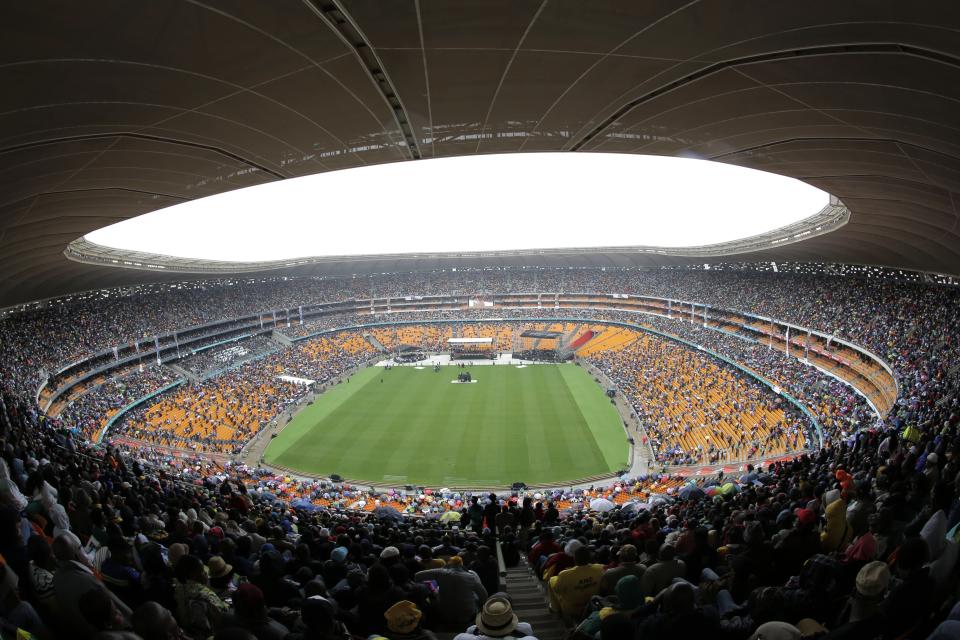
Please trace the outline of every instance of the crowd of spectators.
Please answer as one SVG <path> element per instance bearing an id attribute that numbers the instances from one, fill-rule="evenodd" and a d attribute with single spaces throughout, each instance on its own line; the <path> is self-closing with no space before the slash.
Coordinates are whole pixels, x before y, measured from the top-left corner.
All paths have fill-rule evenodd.
<path id="1" fill-rule="evenodd" d="M 142 398 L 147 397 L 177 380 L 179 376 L 169 368 L 159 365 L 136 366 L 99 384 L 87 388 L 81 395 L 71 398 L 60 411 L 61 420 L 72 427 L 77 433 L 88 439 L 96 437 L 107 421 L 121 409 Z"/>
<path id="2" fill-rule="evenodd" d="M 25 394 L 45 371 L 77 356 L 78 343 L 92 351 L 106 346 L 86 339 L 98 335 L 100 313 L 110 317 L 103 330 L 106 334 L 131 313 L 118 313 L 117 305 L 128 304 L 133 316 L 142 317 L 140 336 L 174 326 L 150 321 L 170 298 L 185 298 L 168 306 L 186 320 L 211 321 L 219 316 L 206 306 L 223 302 L 219 318 L 240 309 L 236 298 L 251 295 L 273 302 L 281 300 L 288 310 L 299 294 L 301 301 L 338 300 L 354 295 L 399 296 L 410 287 L 421 286 L 424 293 L 455 292 L 515 292 L 537 287 L 572 291 L 593 289 L 634 291 L 700 300 L 725 307 L 751 310 L 821 329 L 864 344 L 887 358 L 895 368 L 903 392 L 890 419 L 901 426 L 917 420 L 929 424 L 936 412 L 930 399 L 954 394 L 957 384 L 947 375 L 956 340 L 947 331 L 957 305 L 944 305 L 945 313 L 937 313 L 939 296 L 956 297 L 954 289 L 886 281 L 790 274 L 736 272 L 577 270 L 506 271 L 406 274 L 347 279 L 314 279 L 223 285 L 222 290 L 204 303 L 199 299 L 215 289 L 214 285 L 128 297 L 106 296 L 56 304 L 18 316 L 10 316 L 0 323 L 1 349 L 10 347 L 13 355 L 0 364 L 4 386 Z M 701 328 L 699 324 L 644 316 L 644 323 L 683 335 L 747 365 L 786 389 L 812 410 L 826 431 L 828 441 L 837 435 L 845 437 L 872 420 L 864 401 L 848 387 L 814 369 L 762 345 Z M 549 317 L 557 314 L 556 309 L 492 309 L 471 310 L 469 317 Z M 351 313 L 324 317 L 315 324 L 293 325 L 284 331 L 313 331 L 355 323 L 359 317 Z M 636 321 L 637 314 L 565 308 L 562 315 Z M 28 339 L 42 321 L 59 321 L 56 340 Z M 464 316 L 464 311 L 407 312 L 405 318 L 454 319 Z M 787 283 L 794 295 L 787 297 L 770 294 L 775 283 Z M 364 322 L 392 319 L 396 314 L 363 315 Z M 101 421 L 89 411 L 74 416 L 89 424 Z M 855 315 L 869 318 L 868 322 L 844 323 L 840 319 Z M 63 359 L 48 360 L 51 350 L 62 354 L 65 348 L 71 354 Z M 78 319 L 71 324 L 63 314 L 72 309 Z M 147 311 L 141 308 L 149 302 L 160 304 Z M 892 307 L 909 309 L 910 313 L 889 311 Z M 102 313 L 92 307 L 103 301 Z M 931 357 L 915 357 L 914 351 Z M 644 410 L 638 401 L 634 410 Z"/>
<path id="3" fill-rule="evenodd" d="M 527 562 L 544 581 L 554 609 L 582 635 L 606 639 L 709 637 L 795 638 L 819 634 L 833 638 L 956 637 L 960 611 L 956 611 L 960 472 L 957 335 L 960 308 L 954 288 L 891 281 L 804 274 L 682 271 L 491 271 L 327 280 L 244 282 L 58 302 L 0 321 L 0 613 L 4 625 L 44 638 L 303 637 L 368 636 L 429 638 L 428 629 L 497 637 L 499 632 L 536 635 L 509 616 L 510 599 L 491 595 L 489 552 L 498 540 L 511 562 Z M 400 498 L 343 487 L 309 484 L 258 470 L 136 445 L 124 450 L 87 443 L 77 424 L 101 407 L 82 410 L 83 395 L 56 421 L 35 407 L 37 385 L 44 376 L 76 358 L 127 341 L 254 311 L 358 296 L 526 291 L 620 291 L 690 300 L 785 319 L 865 346 L 890 362 L 901 392 L 892 414 L 877 422 L 854 392 L 765 346 L 678 321 L 647 320 L 723 353 L 781 384 L 824 420 L 828 447 L 796 460 L 677 488 L 675 478 L 626 479 L 607 493 L 644 497 L 609 510 L 589 508 L 594 492 L 542 494 L 543 507 L 512 505 L 510 494 L 478 499 L 479 521 L 469 495 L 418 493 Z M 431 517 L 457 512 L 460 518 L 412 518 L 366 506 L 399 502 Z M 364 347 L 354 340 L 337 348 L 343 359 L 362 359 Z M 104 390 L 103 406 L 108 412 L 126 391 Z M 556 309 L 516 312 L 524 317 L 552 317 Z M 506 318 L 515 314 L 497 308 L 474 315 Z M 564 310 L 564 317 L 598 316 L 596 312 Z M 308 375 L 314 359 L 304 354 L 301 372 Z M 661 494 L 652 487 L 675 483 Z"/>
<path id="4" fill-rule="evenodd" d="M 211 374 L 221 371 L 241 362 L 254 359 L 270 352 L 278 350 L 281 346 L 265 335 L 260 335 L 250 338 L 236 341 L 226 345 L 206 349 L 178 360 L 177 365 L 200 377 L 206 377 Z"/>
<path id="5" fill-rule="evenodd" d="M 796 409 L 764 385 L 700 352 L 638 330 L 631 341 L 616 348 L 600 350 L 589 358 L 616 386 L 628 398 L 651 441 L 658 463 L 681 465 L 751 460 L 804 449 L 809 443 L 807 432 L 810 427 Z"/>
<path id="6" fill-rule="evenodd" d="M 546 495 L 461 496 L 455 518 L 405 518 L 392 509 L 353 510 L 278 499 L 250 470 L 228 467 L 175 476 L 158 469 L 155 451 L 144 451 L 144 458 L 87 443 L 14 396 L 4 394 L 0 426 L 0 540 L 3 623 L 42 638 L 234 638 L 431 637 L 430 631 L 492 637 L 536 635 L 537 629 L 510 615 L 510 595 L 498 594 L 496 544 L 508 566 L 526 563 L 543 582 L 554 613 L 586 638 L 648 639 L 722 636 L 733 640 L 822 634 L 828 638 L 923 637 L 954 632 L 960 468 L 960 418 L 954 404 L 943 428 L 904 439 L 896 429 L 869 429 L 830 449 L 731 478 L 708 479 L 610 509 L 583 500 L 559 507 Z"/>
<path id="7" fill-rule="evenodd" d="M 877 419 L 863 397 L 846 384 L 795 357 L 788 356 L 783 352 L 756 341 L 747 340 L 727 333 L 705 328 L 700 323 L 679 323 L 659 318 L 646 318 L 645 323 L 653 327 L 680 337 L 728 358 L 756 372 L 788 392 L 814 414 L 825 433 L 827 443 L 848 438 L 860 428 L 874 424 Z"/>
<path id="8" fill-rule="evenodd" d="M 341 332 L 304 341 L 286 349 L 274 350 L 277 345 L 264 337 L 258 337 L 251 349 L 259 349 L 259 358 L 246 361 L 236 367 L 198 383 L 182 385 L 154 402 L 146 403 L 126 413 L 114 429 L 114 434 L 156 445 L 212 453 L 236 453 L 269 422 L 309 393 L 369 358 L 374 349 L 355 332 Z"/>

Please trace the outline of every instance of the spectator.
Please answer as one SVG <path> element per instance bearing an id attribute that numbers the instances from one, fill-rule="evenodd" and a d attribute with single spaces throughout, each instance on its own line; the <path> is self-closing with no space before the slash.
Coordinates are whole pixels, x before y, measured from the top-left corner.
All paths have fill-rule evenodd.
<path id="1" fill-rule="evenodd" d="M 512 603 L 506 594 L 493 594 L 483 605 L 481 610 L 476 617 L 476 625 L 468 628 L 466 632 L 458 634 L 453 640 L 486 640 L 496 638 L 502 638 L 512 640 L 536 640 L 532 635 L 532 630 L 528 624 L 520 622 L 512 608 Z"/>
<path id="2" fill-rule="evenodd" d="M 642 577 L 642 582 L 645 595 L 652 597 L 662 592 L 677 578 L 683 578 L 686 570 L 683 561 L 675 558 L 675 551 L 672 546 L 665 544 L 659 550 L 658 562 L 647 568 Z"/>
<path id="3" fill-rule="evenodd" d="M 390 607 L 384 614 L 387 624 L 387 632 L 391 640 L 436 640 L 436 636 L 430 631 L 423 629 L 420 624 L 423 615 L 414 603 L 406 600 L 401 600 Z"/>
<path id="4" fill-rule="evenodd" d="M 259 640 L 282 640 L 288 635 L 289 631 L 285 626 L 268 615 L 263 592 L 256 586 L 248 582 L 239 586 L 233 596 L 233 612 L 223 616 L 219 623 L 222 628 L 241 628 L 251 633 Z"/>
<path id="5" fill-rule="evenodd" d="M 99 591 L 112 602 L 113 608 L 123 620 L 129 621 L 132 612 L 121 600 L 110 592 L 96 577 L 81 549 L 79 540 L 72 534 L 66 531 L 55 538 L 53 545 L 53 552 L 58 561 L 59 567 L 54 575 L 53 588 L 58 607 L 62 628 L 67 629 L 78 638 L 91 638 L 100 630 L 88 621 L 84 614 L 80 601 L 81 597 L 92 591 Z"/>
<path id="6" fill-rule="evenodd" d="M 176 569 L 175 601 L 177 606 L 176 617 L 182 629 L 191 636 L 208 637 L 219 623 L 222 616 L 229 611 L 229 606 L 210 589 L 204 565 L 200 559 L 191 555 L 185 555 L 177 561 Z"/>
<path id="7" fill-rule="evenodd" d="M 601 582 L 600 595 L 609 595 L 613 593 L 616 586 L 622 578 L 628 575 L 636 576 L 638 579 L 642 577 L 646 569 L 643 565 L 637 564 L 637 550 L 635 546 L 631 544 L 624 544 L 618 552 L 618 564 L 605 570 Z"/>
<path id="8" fill-rule="evenodd" d="M 591 552 L 586 546 L 580 546 L 576 551 L 574 557 L 575 566 L 560 572 L 557 576 L 552 577 L 548 584 L 548 591 L 550 599 L 550 609 L 560 614 L 564 619 L 574 622 L 579 621 L 583 616 L 585 608 L 590 599 L 599 592 L 603 569 L 602 565 L 591 563 Z"/>
<path id="9" fill-rule="evenodd" d="M 464 625 L 475 617 L 480 606 L 487 598 L 487 593 L 477 575 L 466 570 L 462 565 L 462 561 L 458 556 L 454 556 L 449 564 L 442 568 L 425 570 L 416 574 L 415 579 L 420 582 L 435 581 L 438 589 L 437 608 L 442 619 L 453 625 Z"/>

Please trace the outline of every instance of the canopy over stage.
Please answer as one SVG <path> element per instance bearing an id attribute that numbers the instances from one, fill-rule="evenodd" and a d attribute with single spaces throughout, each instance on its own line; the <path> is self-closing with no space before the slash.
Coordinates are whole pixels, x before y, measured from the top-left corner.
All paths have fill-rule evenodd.
<path id="1" fill-rule="evenodd" d="M 563 333 L 554 331 L 534 330 L 526 330 L 521 333 L 521 338 L 528 338 L 541 339 L 556 340 L 562 337 Z"/>
<path id="2" fill-rule="evenodd" d="M 447 343 L 453 359 L 486 358 L 491 358 L 495 357 L 492 337 L 465 337 L 461 338 L 448 338 Z"/>
<path id="3" fill-rule="evenodd" d="M 493 337 L 477 337 L 475 338 L 450 338 L 446 341 L 451 345 L 492 345 L 493 341 Z"/>

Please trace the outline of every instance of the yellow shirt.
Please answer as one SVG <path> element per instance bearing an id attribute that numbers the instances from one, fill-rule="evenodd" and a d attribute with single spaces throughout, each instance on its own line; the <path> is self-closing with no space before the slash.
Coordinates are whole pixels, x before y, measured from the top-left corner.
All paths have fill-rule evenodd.
<path id="1" fill-rule="evenodd" d="M 570 616 L 579 616 L 588 603 L 591 597 L 599 592 L 603 571 L 603 566 L 599 564 L 589 564 L 566 569 L 549 582 L 552 593 L 556 596 L 562 614 Z"/>

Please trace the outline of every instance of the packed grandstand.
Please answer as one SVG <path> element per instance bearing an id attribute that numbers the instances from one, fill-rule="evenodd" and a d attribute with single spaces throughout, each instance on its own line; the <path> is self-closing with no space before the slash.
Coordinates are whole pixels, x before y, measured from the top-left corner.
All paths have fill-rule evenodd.
<path id="1" fill-rule="evenodd" d="M 558 624 L 600 638 L 746 637 L 789 624 L 847 637 L 924 637 L 950 610 L 957 587 L 958 464 L 957 349 L 960 303 L 956 287 L 890 271 L 845 273 L 838 267 L 766 270 L 760 265 L 723 265 L 709 269 L 504 269 L 402 273 L 346 278 L 230 280 L 97 293 L 13 310 L 0 322 L 3 434 L 2 480 L 5 577 L 4 621 L 40 637 L 86 637 L 126 628 L 153 639 L 178 626 L 187 637 L 204 638 L 232 626 L 259 637 L 411 636 L 463 631 L 510 611 L 510 597 L 495 596 L 521 569 L 545 583 L 553 616 L 518 635 L 545 635 Z M 290 474 L 244 455 L 262 432 L 357 369 L 405 352 L 441 353 L 453 337 L 490 339 L 493 351 L 551 355 L 598 372 L 622 398 L 650 457 L 644 473 L 615 475 L 586 484 L 536 487 L 405 487 Z M 477 308 L 468 303 L 479 295 L 493 305 Z"/>

